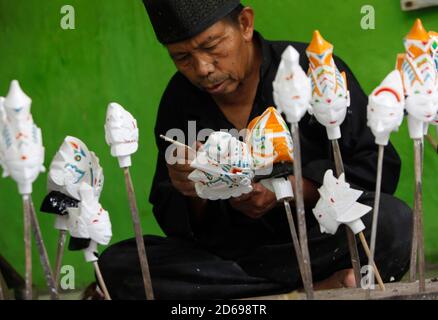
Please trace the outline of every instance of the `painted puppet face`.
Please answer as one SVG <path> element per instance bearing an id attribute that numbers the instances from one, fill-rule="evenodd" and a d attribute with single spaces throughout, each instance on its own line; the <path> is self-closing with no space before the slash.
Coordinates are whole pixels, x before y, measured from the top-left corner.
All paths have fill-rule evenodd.
<path id="1" fill-rule="evenodd" d="M 97 210 L 92 210 L 87 206 L 80 204 L 79 208 L 68 208 L 68 217 L 67 228 L 73 237 L 85 239 L 91 239 L 102 245 L 107 245 L 110 241 L 112 237 L 111 223 L 110 221 L 108 212 L 99 205 Z"/>
<path id="2" fill-rule="evenodd" d="M 293 143 L 291 135 L 286 123 L 279 112 L 274 107 L 269 107 L 261 116 L 254 119 L 251 122 L 248 127 L 248 132 L 246 137 L 246 141 L 251 150 L 251 154 L 253 159 L 254 169 L 264 175 L 271 173 L 273 164 L 280 162 L 293 162 Z"/>
<path id="3" fill-rule="evenodd" d="M 419 93 L 408 97 L 406 100 L 406 109 L 411 116 L 423 122 L 432 122 L 436 116 L 438 108 L 438 104 L 435 102 L 438 97 L 436 94 L 433 96 L 429 94 L 423 94 Z"/>
<path id="4" fill-rule="evenodd" d="M 438 110 L 438 82 L 435 64 L 432 57 L 431 48 L 431 40 L 429 35 L 425 30 L 420 20 L 417 19 L 412 29 L 403 41 L 406 49 L 406 53 L 399 56 L 398 67 L 402 75 L 406 98 L 406 109 L 411 117 L 423 122 L 432 122 L 435 117 Z"/>
<path id="5" fill-rule="evenodd" d="M 333 57 L 333 46 L 325 40 L 322 37 L 318 31 L 315 31 L 311 42 L 306 51 L 309 58 L 309 76 L 311 80 L 312 89 L 311 112 L 321 124 L 328 128 L 334 128 L 338 127 L 342 124 L 346 117 L 347 109 L 350 105 L 350 98 L 347 86 L 347 82 L 345 73 L 341 73 L 335 64 Z"/>
<path id="6" fill-rule="evenodd" d="M 100 196 L 103 184 L 103 176 L 102 169 L 99 164 L 99 161 L 95 154 L 89 151 L 86 145 L 79 139 L 72 137 L 67 137 L 64 141 L 51 164 L 49 175 L 49 180 L 51 180 L 58 186 L 66 190 L 69 195 L 77 199 L 79 196 L 78 192 L 80 184 L 84 182 L 88 183 L 95 191 L 97 197 Z"/>
<path id="7" fill-rule="evenodd" d="M 332 128 L 340 126 L 344 121 L 346 117 L 347 111 L 347 107 L 345 98 L 340 97 L 333 103 L 329 106 L 323 103 L 317 102 L 313 102 L 312 112 L 319 123 L 320 123 L 326 127 Z"/>
<path id="8" fill-rule="evenodd" d="M 376 88 L 369 97 L 369 101 L 367 113 L 368 119 L 368 125 L 376 138 L 376 143 L 383 145 L 387 145 L 391 131 L 397 131 L 403 120 L 404 112 L 404 96 L 402 79 L 399 72 L 395 70 L 388 75 L 379 87 Z"/>
<path id="9" fill-rule="evenodd" d="M 112 237 L 111 223 L 108 212 L 100 206 L 99 207 L 98 211 L 92 212 L 90 214 L 87 221 L 88 231 L 91 239 L 102 245 L 107 245 L 110 241 Z"/>
<path id="10" fill-rule="evenodd" d="M 37 178 L 39 174 L 45 170 L 43 166 L 44 158 L 44 150 L 41 145 L 33 145 L 27 142 L 21 145 L 16 155 L 12 157 L 6 153 L 4 163 L 10 176 L 20 185 L 32 184 Z"/>
<path id="11" fill-rule="evenodd" d="M 314 215 L 320 225 L 320 229 L 321 233 L 335 234 L 340 225 L 340 224 L 336 219 L 337 214 L 335 209 L 326 203 L 325 199 L 320 198 L 317 203 L 316 206 L 313 210 Z"/>
<path id="12" fill-rule="evenodd" d="M 69 208 L 68 223 L 68 228 L 73 237 L 91 239 L 96 242 L 103 245 L 107 245 L 111 239 L 112 235 L 111 224 L 108 212 L 104 210 L 97 200 L 93 188 L 83 181 L 80 185 L 78 190 L 80 201 L 78 208 Z"/>
<path id="13" fill-rule="evenodd" d="M 137 126 L 137 122 L 133 116 L 117 103 L 110 103 L 108 107 L 105 126 L 105 137 L 107 144 L 111 146 L 111 155 L 117 157 L 130 155 L 136 152 L 138 148 L 139 131 Z"/>
<path id="14" fill-rule="evenodd" d="M 251 157 L 247 145 L 233 137 L 229 133 L 219 132 L 214 132 L 200 149 L 197 154 L 196 159 L 192 162 L 191 167 L 197 169 L 190 174 L 189 179 L 195 182 L 195 186 L 198 196 L 204 199 L 216 200 L 219 199 L 227 199 L 231 197 L 237 197 L 241 195 L 252 191 L 251 183 L 253 176 L 253 172 L 251 168 Z"/>
<path id="15" fill-rule="evenodd" d="M 435 63 L 435 66 L 438 73 L 438 33 L 433 31 L 430 31 L 429 34 L 432 40 L 431 47 L 433 59 Z M 433 122 L 431 124 L 438 126 L 438 112 L 437 115 Z M 437 77 L 437 87 L 438 85 L 438 75 Z"/>
<path id="16" fill-rule="evenodd" d="M 342 174 L 339 179 L 335 178 L 332 170 L 328 170 L 324 176 L 324 185 L 318 190 L 320 194 L 320 198 L 313 212 L 320 225 L 321 232 L 325 232 L 335 234 L 340 224 L 344 223 L 346 224 L 353 223 L 369 211 L 369 208 L 356 202 L 362 194 L 362 191 L 351 189 L 349 184 L 345 182 L 345 176 Z"/>
<path id="17" fill-rule="evenodd" d="M 278 110 L 286 115 L 287 120 L 292 123 L 298 123 L 300 120 L 310 108 L 311 90 L 310 80 L 309 79 L 299 64 L 299 53 L 290 45 L 283 53 L 281 62 L 278 69 L 275 81 L 273 83 L 273 97 Z"/>
<path id="18" fill-rule="evenodd" d="M 30 111 L 31 100 L 20 88 L 18 81 L 14 80 L 11 84 L 9 92 L 6 98 L 2 99 L 0 109 L 0 154 L 2 166 L 4 170 L 4 177 L 9 175 L 18 183 L 20 194 L 30 193 L 32 188 L 32 184 L 41 172 L 45 171 L 43 164 L 44 160 L 44 148 L 42 144 L 42 139 L 41 130 L 34 124 Z"/>

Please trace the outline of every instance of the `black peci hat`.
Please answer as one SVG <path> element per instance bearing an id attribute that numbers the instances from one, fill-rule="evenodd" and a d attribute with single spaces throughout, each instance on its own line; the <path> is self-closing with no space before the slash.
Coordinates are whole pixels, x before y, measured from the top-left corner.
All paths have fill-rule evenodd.
<path id="1" fill-rule="evenodd" d="M 145 6 L 158 39 L 162 44 L 168 44 L 183 41 L 195 36 L 208 28 L 218 21 L 226 16 L 239 6 L 241 0 L 143 0 Z"/>

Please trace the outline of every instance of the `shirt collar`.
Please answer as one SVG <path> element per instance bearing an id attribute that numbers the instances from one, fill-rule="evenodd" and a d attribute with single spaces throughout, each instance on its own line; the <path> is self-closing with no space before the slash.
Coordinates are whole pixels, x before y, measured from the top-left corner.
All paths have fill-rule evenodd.
<path id="1" fill-rule="evenodd" d="M 264 39 L 264 38 L 259 32 L 255 31 L 254 32 L 254 36 L 259 45 L 261 49 L 262 59 L 262 63 L 260 69 L 260 80 L 262 81 L 265 77 L 270 65 L 272 61 L 272 55 L 268 41 Z"/>

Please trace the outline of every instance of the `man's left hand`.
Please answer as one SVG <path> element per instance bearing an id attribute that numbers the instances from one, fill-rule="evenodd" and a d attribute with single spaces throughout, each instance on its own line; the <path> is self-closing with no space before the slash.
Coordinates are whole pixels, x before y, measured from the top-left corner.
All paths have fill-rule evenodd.
<path id="1" fill-rule="evenodd" d="M 251 218 L 256 219 L 260 218 L 269 211 L 277 205 L 277 200 L 275 194 L 266 188 L 260 183 L 253 183 L 253 191 L 247 194 L 241 196 L 237 198 L 233 198 L 229 200 L 230 203 L 233 208 L 241 212 Z"/>

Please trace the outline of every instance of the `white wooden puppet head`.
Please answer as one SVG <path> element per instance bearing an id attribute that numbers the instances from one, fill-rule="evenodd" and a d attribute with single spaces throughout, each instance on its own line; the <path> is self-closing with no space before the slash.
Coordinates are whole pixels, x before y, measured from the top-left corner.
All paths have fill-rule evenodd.
<path id="1" fill-rule="evenodd" d="M 404 96 L 403 85 L 400 73 L 396 69 L 389 74 L 377 88 L 373 91 L 369 97 L 369 101 L 367 109 L 368 125 L 371 129 L 376 139 L 376 144 L 381 145 L 387 145 L 388 143 L 391 132 L 397 131 L 403 120 L 404 114 Z"/>
<path id="2" fill-rule="evenodd" d="M 311 90 L 311 86 L 310 81 L 306 74 L 299 64 L 299 54 L 293 46 L 288 46 L 282 55 L 282 59 L 278 68 L 275 80 L 273 83 L 273 98 L 279 112 L 286 114 L 286 119 L 291 123 L 298 123 L 310 108 Z"/>
<path id="3" fill-rule="evenodd" d="M 197 193 L 200 198 L 213 200 L 222 199 L 227 199 L 231 197 L 237 197 L 241 195 L 252 191 L 251 181 L 254 175 L 251 167 L 252 161 L 248 146 L 244 143 L 233 137 L 229 133 L 219 132 L 214 132 L 209 137 L 205 144 L 198 150 L 197 155 L 191 165 L 195 170 L 189 175 L 189 179 L 195 182 L 195 186 Z"/>
<path id="4" fill-rule="evenodd" d="M 107 109 L 106 122 L 104 127 L 105 129 L 105 139 L 107 143 L 111 148 L 111 156 L 119 158 L 119 163 L 121 167 L 127 167 L 131 166 L 131 161 L 130 156 L 135 153 L 138 149 L 139 131 L 136 119 L 118 103 L 110 103 Z"/>
<path id="5" fill-rule="evenodd" d="M 19 194 L 30 194 L 32 191 L 32 184 L 37 178 L 40 172 L 44 172 L 44 150 L 41 131 L 34 123 L 30 112 L 31 100 L 20 88 L 18 81 L 13 80 L 10 87 L 8 95 L 0 100 L 0 162 L 3 169 L 3 177 L 10 176 L 18 183 Z"/>
<path id="6" fill-rule="evenodd" d="M 313 210 L 314 215 L 320 225 L 320 229 L 322 233 L 336 234 L 338 228 L 341 224 L 345 224 L 356 234 L 365 229 L 364 225 L 360 218 L 370 211 L 372 208 L 357 202 L 363 192 L 358 190 L 352 189 L 349 184 L 345 182 L 345 177 L 343 173 L 339 179 L 335 178 L 332 170 L 329 170 L 325 173 L 323 186 L 318 190 L 320 194 L 320 198 Z"/>
<path id="7" fill-rule="evenodd" d="M 399 56 L 398 63 L 398 68 L 402 76 L 406 99 L 406 109 L 410 117 L 422 122 L 429 123 L 434 119 L 438 110 L 438 78 L 431 51 L 431 46 L 432 42 L 428 33 L 424 28 L 420 19 L 417 19 L 409 34 L 405 37 L 404 42 L 406 53 Z"/>
<path id="8" fill-rule="evenodd" d="M 99 160 L 95 154 L 89 150 L 85 144 L 80 140 L 74 137 L 67 136 L 55 156 L 50 167 L 48 180 L 49 190 L 59 191 L 79 200 L 79 188 L 82 182 L 88 183 L 93 189 L 96 197 L 99 198 L 103 187 L 104 179 L 103 171 L 99 163 Z"/>
<path id="9" fill-rule="evenodd" d="M 347 113 L 347 109 L 350 105 L 350 95 L 348 89 L 346 76 L 344 72 L 340 72 L 335 64 L 333 57 L 333 45 L 327 42 L 321 35 L 319 31 L 315 31 L 311 42 L 306 51 L 309 61 L 309 75 L 312 87 L 312 96 L 310 113 L 314 115 L 318 122 L 325 126 L 330 140 L 339 139 L 341 135 L 339 128 L 345 119 Z"/>

